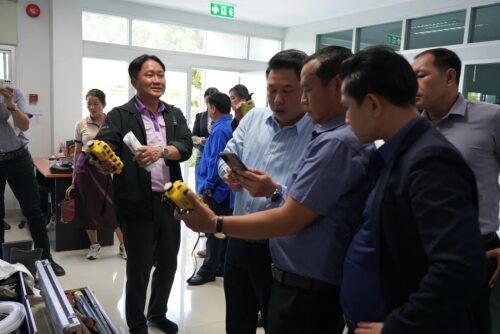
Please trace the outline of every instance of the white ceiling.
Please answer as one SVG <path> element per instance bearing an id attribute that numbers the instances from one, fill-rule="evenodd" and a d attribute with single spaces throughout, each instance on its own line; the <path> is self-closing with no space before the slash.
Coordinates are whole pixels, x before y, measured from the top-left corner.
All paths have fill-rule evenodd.
<path id="1" fill-rule="evenodd" d="M 411 1 L 412 0 L 226 0 L 218 1 L 216 0 L 212 2 L 228 3 L 235 6 L 235 19 L 238 20 L 281 27 L 289 27 L 354 13 L 363 11 Z M 210 0 L 124 0 L 130 2 L 168 8 L 205 15 L 209 15 L 210 5 Z"/>

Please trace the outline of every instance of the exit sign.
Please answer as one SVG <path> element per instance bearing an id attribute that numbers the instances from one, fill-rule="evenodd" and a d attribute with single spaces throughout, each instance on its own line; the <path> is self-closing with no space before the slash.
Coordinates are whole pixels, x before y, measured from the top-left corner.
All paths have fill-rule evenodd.
<path id="1" fill-rule="evenodd" d="M 227 18 L 233 18 L 234 20 L 234 5 L 210 2 L 210 14 L 211 16 L 215 16 Z"/>
<path id="2" fill-rule="evenodd" d="M 387 44 L 390 45 L 398 47 L 400 47 L 401 43 L 401 38 L 399 35 L 391 34 L 387 34 Z"/>

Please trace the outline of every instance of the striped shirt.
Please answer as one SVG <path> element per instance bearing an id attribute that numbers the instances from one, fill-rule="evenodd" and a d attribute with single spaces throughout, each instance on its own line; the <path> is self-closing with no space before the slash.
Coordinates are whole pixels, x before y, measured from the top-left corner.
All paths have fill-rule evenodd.
<path id="1" fill-rule="evenodd" d="M 271 108 L 253 108 L 241 121 L 233 134 L 233 138 L 229 141 L 224 151 L 235 153 L 247 167 L 263 170 L 271 176 L 273 180 L 284 186 L 288 181 L 293 171 L 302 157 L 305 147 L 309 143 L 314 125 L 306 113 L 298 122 L 293 125 L 280 128 L 278 121 L 274 117 Z M 236 193 L 234 215 L 243 215 L 272 208 L 277 206 L 281 203 L 269 204 L 264 197 L 254 198 L 250 194 L 244 189 Z M 223 178 L 227 165 L 221 158 L 219 164 L 219 175 Z"/>
<path id="2" fill-rule="evenodd" d="M 26 137 L 22 131 L 17 134 L 11 124 L 9 124 L 9 118 L 12 118 L 11 113 L 8 109 L 4 101 L 4 96 L 0 94 L 0 153 L 3 153 L 15 151 L 27 145 L 29 141 Z M 13 100 L 18 106 L 21 111 L 26 113 L 29 112 L 29 107 L 27 103 L 25 98 L 19 89 L 14 88 Z"/>
<path id="3" fill-rule="evenodd" d="M 441 132 L 461 153 L 475 175 L 478 190 L 479 210 L 479 222 L 481 233 L 484 235 L 498 230 L 500 221 L 499 214 L 500 190 L 499 180 L 500 168 L 500 106 L 493 104 L 482 103 L 469 101 L 459 94 L 455 103 L 447 115 L 434 125 L 435 129 Z M 425 110 L 421 116 L 429 118 Z"/>

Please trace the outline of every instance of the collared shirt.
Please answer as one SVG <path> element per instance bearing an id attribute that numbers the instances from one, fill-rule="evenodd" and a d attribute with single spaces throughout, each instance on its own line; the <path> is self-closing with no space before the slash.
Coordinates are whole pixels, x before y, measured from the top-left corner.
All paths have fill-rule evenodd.
<path id="1" fill-rule="evenodd" d="M 198 187 L 197 192 L 201 195 L 205 189 L 212 190 L 213 199 L 218 203 L 220 203 L 225 200 L 227 196 L 231 196 L 230 206 L 231 208 L 234 200 L 231 190 L 228 185 L 222 180 L 218 174 L 218 169 L 219 153 L 223 151 L 227 143 L 232 137 L 232 129 L 231 127 L 232 115 L 225 115 L 218 119 L 212 126 L 212 133 L 207 139 L 201 160 L 197 172 Z"/>
<path id="2" fill-rule="evenodd" d="M 165 121 L 162 114 L 165 110 L 165 107 L 163 103 L 159 102 L 158 112 L 158 116 L 156 117 L 151 110 L 148 109 L 136 95 L 135 100 L 136 107 L 139 112 L 144 123 L 147 141 L 147 146 L 160 146 L 164 147 L 167 145 Z M 159 158 L 154 164 L 154 166 L 151 171 L 151 176 L 152 190 L 155 192 L 162 192 L 166 182 L 170 181 L 170 171 L 163 158 Z"/>
<path id="3" fill-rule="evenodd" d="M 8 110 L 4 100 L 4 96 L 0 94 L 0 153 L 3 153 L 15 151 L 27 145 L 29 141 L 22 131 L 15 131 L 13 121 L 10 110 Z M 14 103 L 16 103 L 21 111 L 27 113 L 29 112 L 29 107 L 24 96 L 18 88 L 14 88 L 13 99 Z"/>
<path id="4" fill-rule="evenodd" d="M 371 170 L 369 182 L 373 185 L 368 195 L 362 217 L 363 222 L 350 244 L 345 257 L 343 274 L 340 292 L 341 305 L 347 320 L 353 322 L 365 321 L 374 322 L 383 321 L 384 305 L 382 297 L 378 272 L 377 256 L 373 222 L 373 203 L 378 185 L 378 173 L 383 166 L 388 164 L 395 156 L 399 147 L 410 131 L 420 118 L 417 117 L 402 128 L 399 132 L 383 145 L 373 154 L 370 165 Z"/>
<path id="5" fill-rule="evenodd" d="M 499 181 L 500 165 L 500 105 L 467 101 L 460 93 L 457 99 L 447 115 L 433 126 L 439 131 L 459 150 L 474 173 L 478 189 L 480 230 L 483 235 L 488 233 L 497 231 L 499 226 L 499 213 L 500 191 Z M 428 117 L 427 111 L 423 111 L 422 116 Z"/>
<path id="6" fill-rule="evenodd" d="M 345 116 L 341 115 L 322 125 L 318 125 L 313 134 L 313 138 L 306 148 L 305 153 L 294 173 L 289 184 L 288 195 L 319 215 L 318 219 L 295 235 L 275 238 L 270 239 L 270 247 L 275 266 L 284 271 L 330 283 L 339 286 L 345 252 L 351 236 L 356 227 L 361 222 L 356 212 L 363 205 L 366 198 L 366 192 L 355 190 L 363 187 L 356 187 L 364 178 L 370 155 L 373 151 L 373 145 L 361 145 L 349 126 L 345 124 Z M 349 192 L 350 198 L 345 197 Z"/>
<path id="7" fill-rule="evenodd" d="M 302 157 L 305 147 L 310 140 L 312 131 L 314 126 L 309 116 L 305 114 L 296 124 L 281 128 L 271 109 L 267 108 L 254 108 L 243 118 L 234 132 L 233 137 L 228 143 L 224 151 L 235 153 L 247 167 L 266 171 L 274 180 L 282 185 L 286 184 L 290 177 L 291 173 Z M 281 203 L 268 204 L 264 197 L 254 198 L 244 189 L 236 193 L 234 215 L 243 215 L 275 207 Z M 228 165 L 220 158 L 219 163 L 219 175 L 223 178 Z"/>
<path id="8" fill-rule="evenodd" d="M 77 122 L 75 129 L 75 141 L 80 144 L 82 144 L 82 151 L 86 151 L 87 147 L 88 147 L 87 143 L 91 140 L 93 140 L 97 134 L 100 128 L 100 126 L 92 120 L 90 116 L 86 116 L 88 117 L 83 118 Z"/>

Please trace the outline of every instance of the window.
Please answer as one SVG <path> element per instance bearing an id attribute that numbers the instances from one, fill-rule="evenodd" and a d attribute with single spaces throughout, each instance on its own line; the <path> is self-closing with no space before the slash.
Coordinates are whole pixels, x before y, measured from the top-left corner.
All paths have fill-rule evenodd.
<path id="1" fill-rule="evenodd" d="M 472 100 L 490 103 L 500 104 L 500 87 L 498 84 L 498 79 L 500 76 L 500 63 L 494 63 L 490 64 L 465 65 L 463 94 L 467 99 Z"/>
<path id="2" fill-rule="evenodd" d="M 227 57 L 244 59 L 246 57 L 247 37 L 240 35 L 228 34 L 224 33 L 207 31 L 206 34 L 206 54 L 210 55 Z"/>
<path id="3" fill-rule="evenodd" d="M 12 51 L 3 49 L 0 46 L 0 79 L 3 80 L 12 80 L 11 67 L 12 69 L 11 60 L 11 52 Z"/>
<path id="4" fill-rule="evenodd" d="M 135 46 L 167 50 L 196 53 L 203 53 L 204 49 L 204 39 L 201 30 L 189 28 L 139 20 L 132 20 L 132 45 Z"/>
<path id="5" fill-rule="evenodd" d="M 317 36 L 317 46 L 316 50 L 322 49 L 327 46 L 336 45 L 345 47 L 351 50 L 352 49 L 353 31 L 352 29 L 348 30 L 336 32 L 325 34 L 321 34 Z"/>
<path id="6" fill-rule="evenodd" d="M 469 38 L 469 42 L 479 42 L 495 40 L 500 40 L 500 5 L 499 4 L 495 5 L 476 8 L 472 12 L 470 34 Z"/>
<path id="7" fill-rule="evenodd" d="M 88 114 L 85 97 L 86 94 L 90 89 L 97 88 L 103 91 L 106 96 L 106 100 L 105 113 L 115 107 L 126 103 L 129 99 L 128 87 L 129 83 L 128 70 L 128 63 L 124 61 L 120 61 L 91 58 L 82 58 L 82 117 L 86 117 Z"/>
<path id="8" fill-rule="evenodd" d="M 357 50 L 362 50 L 368 47 L 376 45 L 385 45 L 395 50 L 399 51 L 401 47 L 401 42 L 402 22 L 397 22 L 384 24 L 367 27 L 359 28 L 358 31 L 358 37 Z"/>
<path id="9" fill-rule="evenodd" d="M 436 47 L 463 43 L 464 29 L 465 26 L 466 10 L 449 13 L 408 20 L 407 49 L 412 49 Z"/>
<path id="10" fill-rule="evenodd" d="M 126 45 L 128 44 L 128 21 L 126 18 L 102 14 L 83 12 L 82 19 L 82 34 L 84 40 L 117 44 Z"/>
<path id="11" fill-rule="evenodd" d="M 247 59 L 247 53 L 252 60 L 266 61 L 281 49 L 281 41 L 277 40 L 257 38 L 251 38 L 247 36 L 234 34 L 211 31 L 146 20 L 130 19 L 123 17 L 87 12 L 82 13 L 82 36 L 83 40 L 132 46 L 189 53 L 202 54 L 240 59 Z M 131 32 L 129 41 L 129 21 Z M 250 51 L 247 49 L 250 43 Z"/>
<path id="12" fill-rule="evenodd" d="M 269 61 L 271 57 L 281 50 L 281 42 L 277 40 L 250 37 L 250 41 L 249 60 L 265 61 L 265 62 Z"/>

